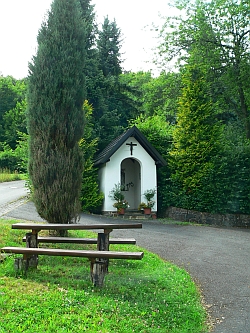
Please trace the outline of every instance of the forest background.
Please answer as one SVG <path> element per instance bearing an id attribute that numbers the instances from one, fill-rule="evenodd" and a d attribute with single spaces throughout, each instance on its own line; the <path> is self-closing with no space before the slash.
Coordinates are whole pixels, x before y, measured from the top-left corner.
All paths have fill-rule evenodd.
<path id="1" fill-rule="evenodd" d="M 85 133 L 79 144 L 85 157 L 81 197 L 83 211 L 98 212 L 100 208 L 103 197 L 98 188 L 97 171 L 94 167 L 95 156 L 112 140 L 129 127 L 136 125 L 164 158 L 168 162 L 167 166 L 158 170 L 158 190 L 159 214 L 163 215 L 168 206 L 173 206 L 214 213 L 239 213 L 250 214 L 250 71 L 250 27 L 249 23 L 250 5 L 248 0 L 176 1 L 173 6 L 178 9 L 180 14 L 166 18 L 163 27 L 152 27 L 159 31 L 159 46 L 156 61 L 163 69 L 159 77 L 154 77 L 151 72 L 127 72 L 122 69 L 122 55 L 120 51 L 122 43 L 122 33 L 115 21 L 111 21 L 106 17 L 100 30 L 96 24 L 94 8 L 89 0 L 81 0 L 84 18 L 86 22 L 87 40 L 85 66 L 83 70 L 85 77 L 85 89 L 87 98 L 83 106 L 85 117 Z M 26 96 L 29 77 L 18 81 L 10 76 L 0 78 L 0 169 L 8 169 L 12 171 L 27 172 L 28 155 L 28 137 L 26 118 L 27 101 Z M 175 65 L 173 71 L 165 71 L 173 61 Z"/>

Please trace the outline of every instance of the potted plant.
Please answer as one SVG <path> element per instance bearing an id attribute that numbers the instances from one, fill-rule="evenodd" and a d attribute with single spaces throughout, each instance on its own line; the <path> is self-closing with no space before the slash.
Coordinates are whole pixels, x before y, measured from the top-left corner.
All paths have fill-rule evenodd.
<path id="1" fill-rule="evenodd" d="M 115 183 L 114 187 L 110 192 L 109 196 L 111 199 L 116 201 L 113 205 L 117 210 L 118 214 L 124 214 L 127 207 L 129 207 L 128 203 L 125 199 L 124 195 L 122 192 L 122 188 L 120 184 L 120 183 L 116 184 Z"/>
<path id="2" fill-rule="evenodd" d="M 129 206 L 127 201 L 124 199 L 121 201 L 119 201 L 113 204 L 113 205 L 117 210 L 118 214 L 123 215 L 124 215 L 125 211 L 125 209 Z"/>
<path id="3" fill-rule="evenodd" d="M 151 209 L 154 207 L 155 201 L 151 199 L 153 199 L 156 193 L 156 190 L 154 189 L 149 189 L 144 192 L 143 195 L 147 202 L 146 203 L 142 202 L 140 205 L 141 209 L 143 208 L 144 210 L 144 214 L 148 214 L 147 215 L 151 214 Z"/>
<path id="4" fill-rule="evenodd" d="M 145 208 L 147 208 L 147 206 L 145 202 L 141 202 L 138 208 L 138 210 L 143 211 L 144 211 Z"/>

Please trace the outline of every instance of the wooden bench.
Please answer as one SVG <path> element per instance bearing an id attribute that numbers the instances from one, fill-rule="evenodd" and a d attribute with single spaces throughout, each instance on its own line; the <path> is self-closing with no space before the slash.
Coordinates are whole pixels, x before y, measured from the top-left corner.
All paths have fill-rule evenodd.
<path id="1" fill-rule="evenodd" d="M 82 238 L 62 237 L 42 237 L 38 236 L 37 238 L 37 242 L 40 243 L 62 243 L 69 244 L 67 243 L 76 244 L 97 244 L 98 241 L 97 238 Z M 135 245 L 137 241 L 133 238 L 110 238 L 109 240 L 109 244 L 131 244 Z M 26 236 L 21 240 L 26 243 Z"/>
<path id="2" fill-rule="evenodd" d="M 3 247 L 1 250 L 2 253 L 21 254 L 24 256 L 21 260 L 19 258 L 15 260 L 15 265 L 16 269 L 22 269 L 26 273 L 29 266 L 29 261 L 32 255 L 43 255 L 58 256 L 81 257 L 88 258 L 90 261 L 90 271 L 92 283 L 96 286 L 103 286 L 104 277 L 107 272 L 105 262 L 99 260 L 102 259 L 126 259 L 141 260 L 145 254 L 142 252 L 127 252 L 109 251 L 87 250 L 49 249 L 41 248 L 35 248 L 13 247 Z"/>

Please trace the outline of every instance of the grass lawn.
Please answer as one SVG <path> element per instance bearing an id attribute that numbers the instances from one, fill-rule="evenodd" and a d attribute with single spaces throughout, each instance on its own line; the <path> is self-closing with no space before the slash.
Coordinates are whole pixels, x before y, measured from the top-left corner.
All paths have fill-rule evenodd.
<path id="1" fill-rule="evenodd" d="M 0 169 L 0 183 L 2 182 L 6 182 L 18 180 L 27 180 L 27 175 L 23 174 L 20 174 L 16 172 L 12 173 L 9 170 L 5 169 Z"/>
<path id="2" fill-rule="evenodd" d="M 83 258 L 56 257 L 40 256 L 37 270 L 29 270 L 26 279 L 22 276 L 15 277 L 13 261 L 13 256 L 7 258 L 0 265 L 0 333 L 14 332 L 37 333 L 91 332 L 110 333 L 168 333 L 200 333 L 209 331 L 206 325 L 206 313 L 200 301 L 200 295 L 195 285 L 186 271 L 162 260 L 158 256 L 136 246 L 132 245 L 111 245 L 111 250 L 144 251 L 144 257 L 141 261 L 125 260 L 110 260 L 109 273 L 106 277 L 103 288 L 94 288 L 91 283 L 89 261 Z M 11 230 L 11 224 L 18 221 L 0 219 L 0 246 L 21 246 L 24 230 Z M 94 236 L 92 232 L 78 231 L 72 231 L 69 236 L 76 237 Z M 76 245 L 52 244 L 61 248 L 94 248 L 87 245 Z"/>

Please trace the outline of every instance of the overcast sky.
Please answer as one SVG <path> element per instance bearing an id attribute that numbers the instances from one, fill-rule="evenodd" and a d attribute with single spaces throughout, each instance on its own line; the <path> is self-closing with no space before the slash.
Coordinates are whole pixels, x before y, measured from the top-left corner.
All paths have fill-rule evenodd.
<path id="1" fill-rule="evenodd" d="M 159 14 L 167 16 L 169 12 L 166 0 L 91 0 L 95 6 L 95 10 L 98 22 L 103 22 L 104 17 L 108 15 L 110 20 L 116 19 L 117 25 L 121 30 L 124 38 L 122 50 L 124 62 L 122 67 L 126 70 L 130 70 L 135 71 L 142 70 L 146 71 L 155 68 L 152 63 L 153 55 L 152 48 L 157 45 L 156 36 L 147 26 L 151 26 L 153 22 L 157 23 L 161 26 L 162 22 L 159 17 Z M 28 73 L 28 63 L 36 51 L 36 40 L 37 34 L 45 14 L 50 7 L 52 0 L 0 0 L 0 40 L 1 44 L 0 59 L 0 73 L 5 76 L 11 75 L 18 79 L 25 77 Z"/>

